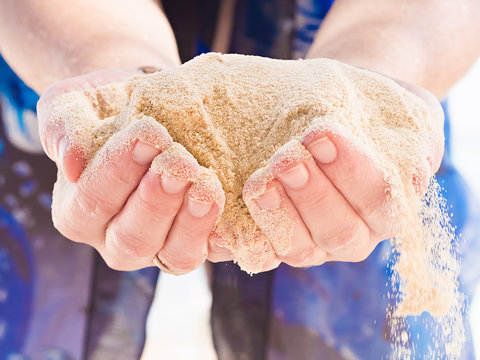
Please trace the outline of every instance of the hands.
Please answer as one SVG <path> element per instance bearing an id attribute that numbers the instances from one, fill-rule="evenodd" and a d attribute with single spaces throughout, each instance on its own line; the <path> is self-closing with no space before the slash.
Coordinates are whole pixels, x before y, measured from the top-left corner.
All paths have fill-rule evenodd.
<path id="1" fill-rule="evenodd" d="M 230 251 L 218 246 L 211 235 L 225 200 L 221 184 L 212 172 L 204 168 L 181 146 L 173 142 L 167 131 L 153 119 L 146 117 L 130 125 L 110 138 L 84 171 L 86 155 L 76 144 L 78 135 L 52 116 L 52 100 L 60 94 L 75 90 L 94 89 L 101 85 L 124 81 L 134 74 L 128 71 L 113 70 L 93 73 L 57 83 L 46 91 L 39 102 L 38 113 L 42 142 L 47 153 L 57 164 L 59 169 L 52 210 L 54 223 L 58 230 L 71 240 L 89 244 L 97 249 L 110 267 L 119 270 L 132 270 L 154 265 L 154 261 L 167 272 L 184 273 L 199 267 L 206 259 L 213 261 L 233 260 Z M 252 177 L 244 186 L 244 199 L 254 219 L 267 237 L 275 238 L 277 230 L 265 226 L 262 217 L 274 217 L 278 208 L 283 209 L 293 221 L 293 240 L 290 250 L 276 249 L 268 260 L 269 268 L 277 267 L 282 261 L 294 266 L 320 265 L 326 261 L 361 261 L 369 255 L 380 241 L 394 235 L 394 222 L 384 205 L 389 190 L 382 174 L 377 170 L 370 159 L 350 146 L 349 139 L 333 133 L 312 131 L 303 138 L 304 151 L 308 156 L 299 157 L 294 161 L 280 151 L 272 157 L 269 166 L 276 178 L 267 184 L 267 189 L 263 195 L 254 199 L 251 190 Z M 428 92 L 413 85 L 398 82 L 425 100 L 437 110 L 438 126 L 442 126 L 443 114 L 437 100 Z M 442 139 L 437 139 L 429 159 L 432 174 L 438 169 L 443 151 Z M 419 193 L 426 189 L 430 174 L 422 174 L 412 179 Z"/>
<path id="2" fill-rule="evenodd" d="M 282 213 L 277 210 L 282 208 L 293 221 L 293 241 L 290 249 L 275 249 L 276 254 L 270 254 L 270 262 L 277 266 L 281 261 L 297 267 L 320 265 L 327 261 L 342 261 L 355 262 L 364 260 L 374 249 L 380 241 L 396 235 L 395 220 L 385 205 L 389 190 L 383 176 L 376 168 L 370 159 L 350 145 L 350 140 L 337 134 L 312 131 L 303 137 L 303 150 L 298 150 L 301 145 L 291 147 L 288 151 L 282 149 L 273 156 L 267 166 L 275 178 L 270 181 L 268 171 L 258 170 L 245 184 L 243 197 L 254 219 L 267 237 L 274 239 L 279 237 L 277 229 L 267 224 L 286 222 L 278 218 Z M 439 168 L 443 152 L 443 111 L 437 99 L 429 92 L 412 84 L 396 81 L 401 85 L 425 100 L 434 109 L 439 136 L 429 146 L 431 153 L 427 159 L 431 169 L 426 173 L 412 175 L 412 182 L 419 196 L 426 190 L 430 178 Z M 266 184 L 266 191 L 258 197 L 258 184 Z"/>
<path id="3" fill-rule="evenodd" d="M 230 260 L 229 251 L 208 243 L 209 236 L 223 207 L 224 195 L 218 179 L 203 167 L 181 146 L 174 143 L 165 128 L 149 117 L 132 124 L 109 139 L 85 170 L 86 154 L 76 146 L 78 134 L 71 131 L 52 115 L 52 101 L 58 95 L 75 90 L 93 89 L 101 85 L 123 81 L 132 76 L 134 72 L 113 70 L 93 73 L 57 83 L 45 92 L 38 104 L 38 116 L 43 146 L 49 157 L 56 162 L 59 169 L 52 210 L 54 225 L 64 235 L 74 241 L 88 244 L 97 249 L 110 267 L 119 270 L 131 270 L 152 266 L 156 253 L 164 270 L 176 273 L 189 272 L 202 264 L 207 257 L 213 260 Z"/>

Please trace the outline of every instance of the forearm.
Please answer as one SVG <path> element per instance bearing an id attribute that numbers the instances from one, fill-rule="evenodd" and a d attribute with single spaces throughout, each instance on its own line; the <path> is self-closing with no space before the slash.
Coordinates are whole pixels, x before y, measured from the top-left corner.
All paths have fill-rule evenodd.
<path id="1" fill-rule="evenodd" d="M 309 58 L 324 57 L 333 58 L 357 66 L 366 68 L 383 73 L 395 78 L 419 85 L 434 93 L 437 97 L 442 98 L 454 83 L 461 78 L 480 55 L 480 2 L 476 0 L 460 0 L 455 2 L 440 0 L 387 1 L 381 0 L 337 0 L 322 25 L 308 54 Z"/>
<path id="2" fill-rule="evenodd" d="M 154 65 L 160 67 L 170 67 L 180 63 L 173 33 L 165 16 L 153 0 L 74 0 L 70 1 L 60 0 L 1 0 L 0 5 L 0 51 L 7 61 L 26 83 L 40 93 L 53 82 L 92 71 L 109 68 L 133 68 L 145 65 Z"/>

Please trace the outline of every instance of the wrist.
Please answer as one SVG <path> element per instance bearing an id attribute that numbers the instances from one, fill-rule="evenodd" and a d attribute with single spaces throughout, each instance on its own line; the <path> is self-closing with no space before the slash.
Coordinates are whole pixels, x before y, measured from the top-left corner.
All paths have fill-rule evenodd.
<path id="1" fill-rule="evenodd" d="M 36 91 L 41 93 L 52 84 L 62 80 L 103 70 L 117 69 L 122 70 L 131 70 L 132 74 L 141 70 L 146 66 L 158 69 L 165 69 L 181 64 L 177 54 L 163 54 L 147 47 L 131 47 L 126 44 L 115 46 L 110 45 L 108 48 L 89 48 L 88 51 L 83 51 L 75 57 L 68 54 L 60 54 L 61 57 L 56 64 L 52 64 L 47 72 L 36 71 L 32 74 L 31 83 Z M 46 68 L 42 64 L 39 68 Z"/>
<path id="2" fill-rule="evenodd" d="M 318 46 L 314 48 L 308 53 L 307 58 L 328 58 L 340 61 L 353 66 L 379 73 L 388 77 L 411 83 L 426 89 L 438 96 L 442 95 L 442 89 L 428 78 L 427 63 L 425 59 L 425 55 L 419 47 L 413 46 L 408 52 L 412 59 L 408 60 L 403 53 L 405 50 L 401 43 L 391 47 L 386 44 L 376 44 L 373 42 L 365 43 L 360 41 L 358 42 L 350 42 L 343 44 L 326 44 L 322 47 Z"/>

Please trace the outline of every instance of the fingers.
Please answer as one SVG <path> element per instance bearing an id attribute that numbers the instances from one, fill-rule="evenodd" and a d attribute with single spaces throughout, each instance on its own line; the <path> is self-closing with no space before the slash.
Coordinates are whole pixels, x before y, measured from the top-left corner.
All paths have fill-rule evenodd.
<path id="1" fill-rule="evenodd" d="M 173 144 L 154 159 L 151 168 L 142 179 L 138 187 L 131 195 L 123 208 L 109 224 L 106 231 L 105 244 L 102 255 L 112 267 L 130 270 L 152 265 L 152 260 L 157 252 L 162 248 L 172 225 L 183 203 L 185 194 L 191 182 L 196 180 L 200 173 L 200 166 L 190 153 L 179 144 Z"/>
<path id="2" fill-rule="evenodd" d="M 252 207 L 253 211 L 252 215 L 256 221 L 259 217 L 259 213 L 264 212 L 269 214 L 270 218 L 277 217 L 280 219 L 284 216 L 278 216 L 274 210 L 280 208 L 286 210 L 290 222 L 291 232 L 291 244 L 287 251 L 283 250 L 280 252 L 274 241 L 272 244 L 276 250 L 277 257 L 282 261 L 293 266 L 306 266 L 319 265 L 324 263 L 327 256 L 327 252 L 325 248 L 320 248 L 313 238 L 312 232 L 302 218 L 298 208 L 291 200 L 281 183 L 274 179 L 269 185 L 266 191 L 263 195 L 256 199 L 259 211 Z M 273 229 L 273 227 L 259 224 L 266 236 L 272 239 L 276 239 L 275 235 L 278 234 L 278 229 L 284 228 L 285 223 L 281 228 Z M 265 224 L 265 220 L 260 223 Z"/>
<path id="3" fill-rule="evenodd" d="M 340 196 L 346 200 L 344 204 L 352 207 L 353 209 L 375 234 L 384 239 L 395 234 L 396 230 L 393 213 L 389 207 L 389 189 L 384 177 L 372 160 L 349 141 L 340 135 L 324 131 L 313 130 L 308 132 L 304 137 L 303 142 L 311 154 L 316 164 L 324 175 L 324 179 L 329 181 Z"/>
<path id="4" fill-rule="evenodd" d="M 74 194 L 69 199 L 62 198 L 63 209 L 56 205 L 56 224 L 65 235 L 78 241 L 87 242 L 96 247 L 111 268 L 118 270 L 131 270 L 151 266 L 156 255 L 165 269 L 176 274 L 189 272 L 202 264 L 209 253 L 209 238 L 223 208 L 225 199 L 220 182 L 211 171 L 200 167 L 195 159 L 179 144 L 170 144 L 171 140 L 164 128 L 146 119 L 118 134 L 108 142 L 76 184 L 63 182 L 63 195 Z M 226 257 L 226 252 L 215 249 L 213 255 Z M 135 141 L 142 134 L 148 138 Z M 72 214 L 76 215 L 74 221 L 68 221 Z M 151 147 L 151 143 L 157 143 L 157 147 Z M 156 155 L 168 146 L 166 150 Z"/>
<path id="5" fill-rule="evenodd" d="M 87 160 L 86 142 L 83 143 L 85 146 L 78 145 L 82 142 L 74 136 L 69 136 L 64 124 L 60 121 L 56 121 L 52 115 L 45 112 L 48 110 L 42 110 L 39 104 L 37 112 L 39 120 L 47 118 L 49 120 L 43 120 L 43 125 L 40 131 L 40 137 L 45 153 L 56 163 L 58 168 L 61 169 L 63 174 L 68 181 L 75 183 L 85 167 Z"/>
<path id="6" fill-rule="evenodd" d="M 368 255 L 367 251 L 371 248 L 370 243 L 370 231 L 368 227 L 352 208 L 348 202 L 319 168 L 312 156 L 299 161 L 290 161 L 291 155 L 284 152 L 277 152 L 272 159 L 270 167 L 274 175 L 279 181 L 292 204 L 298 212 L 303 222 L 310 233 L 313 241 L 317 246 L 332 255 L 345 261 L 357 261 L 362 260 Z M 335 157 L 335 150 L 326 148 L 331 152 L 326 151 L 322 154 L 328 162 Z M 287 167 L 282 164 L 289 164 Z"/>
<path id="7" fill-rule="evenodd" d="M 253 174 L 244 187 L 244 200 L 257 224 L 271 241 L 278 257 L 284 261 L 296 266 L 308 264 L 312 265 L 323 255 L 316 249 L 321 249 L 324 253 L 323 260 L 360 261 L 366 258 L 380 241 L 396 234 L 399 226 L 394 221 L 395 216 L 393 205 L 390 201 L 390 190 L 383 174 L 369 156 L 356 145 L 338 133 L 333 133 L 325 129 L 314 128 L 309 130 L 303 138 L 304 147 L 294 141 L 289 143 L 274 154 L 267 167 Z M 422 187 L 422 178 L 414 178 L 419 174 L 412 174 L 412 181 Z M 285 233 L 293 245 L 288 249 L 283 245 L 288 242 L 283 238 Z"/>
<path id="8" fill-rule="evenodd" d="M 103 239 L 107 223 L 119 212 L 146 172 L 155 156 L 172 143 L 171 138 L 163 127 L 151 118 L 145 118 L 134 123 L 111 138 L 94 158 L 77 183 L 68 185 L 65 181 L 59 184 L 58 191 L 54 191 L 54 202 L 52 208 L 52 212 L 54 223 L 58 230 L 68 238 L 98 246 L 99 239 Z"/>
<path id="9" fill-rule="evenodd" d="M 316 246 L 309 232 L 296 208 L 289 198 L 284 189 L 278 181 L 274 180 L 269 168 L 262 168 L 251 176 L 245 185 L 243 195 L 244 200 L 252 216 L 256 223 L 271 242 L 271 244 L 278 258 L 279 259 L 293 266 L 304 266 L 324 263 L 326 256 L 326 252 Z M 289 144 L 281 149 L 286 153 L 290 153 Z M 302 158 L 302 154 L 295 159 Z"/>
<path id="10" fill-rule="evenodd" d="M 46 154 L 61 168 L 68 181 L 74 182 L 78 179 L 86 163 L 88 139 L 79 135 L 78 130 L 87 124 L 92 124 L 98 120 L 98 114 L 109 112 L 105 110 L 115 111 L 115 109 L 106 109 L 112 101 L 98 101 L 98 98 L 104 97 L 107 92 L 103 93 L 98 87 L 110 84 L 110 96 L 116 97 L 114 103 L 118 103 L 119 97 L 125 97 L 124 85 L 111 83 L 124 82 L 135 73 L 128 70 L 111 70 L 92 73 L 58 82 L 47 89 L 40 99 L 37 105 L 37 116 L 39 123 L 40 138 Z M 82 93 L 77 90 L 91 89 Z"/>
<path id="11" fill-rule="evenodd" d="M 224 208 L 225 198 L 221 184 L 218 179 L 211 170 L 203 169 L 198 180 L 193 183 L 187 192 L 182 205 L 167 236 L 165 244 L 157 254 L 158 258 L 168 269 L 177 274 L 190 272 L 200 266 L 206 259 L 208 255 L 209 243 L 209 238 L 218 219 Z"/>
<path id="12" fill-rule="evenodd" d="M 76 182 L 80 176 L 86 165 L 87 161 L 85 152 L 80 148 L 76 146 L 70 146 L 70 141 L 66 135 L 59 140 L 58 145 L 58 151 L 57 164 L 63 173 L 66 178 L 69 182 Z"/>
<path id="13" fill-rule="evenodd" d="M 253 174 L 246 184 L 244 190 L 244 200 L 257 224 L 271 241 L 279 259 L 293 266 L 308 266 L 321 264 L 327 260 L 360 261 L 367 257 L 379 241 L 371 232 L 369 228 L 346 199 L 319 167 L 316 159 L 298 142 L 294 141 L 285 145 L 271 158 L 267 167 Z M 322 143 L 323 150 L 317 157 L 321 162 L 330 163 L 337 161 L 339 153 L 332 143 Z M 291 229 L 287 231 L 291 247 L 285 251 L 285 247 L 281 247 L 280 252 L 276 242 L 286 230 Z"/>

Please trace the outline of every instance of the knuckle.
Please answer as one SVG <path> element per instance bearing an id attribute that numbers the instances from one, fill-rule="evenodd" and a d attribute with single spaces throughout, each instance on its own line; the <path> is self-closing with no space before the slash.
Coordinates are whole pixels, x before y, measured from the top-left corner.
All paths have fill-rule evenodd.
<path id="1" fill-rule="evenodd" d="M 217 218 L 215 213 L 213 211 L 201 218 L 193 218 L 192 215 L 188 214 L 188 210 L 182 209 L 175 221 L 177 235 L 172 237 L 182 238 L 182 243 L 189 244 L 208 244 L 208 239 L 211 233 L 214 229 L 215 223 Z"/>
<path id="2" fill-rule="evenodd" d="M 327 251 L 334 254 L 339 252 L 343 252 L 348 245 L 352 243 L 358 238 L 360 229 L 360 222 L 356 220 L 352 220 L 343 222 L 341 226 L 333 228 L 335 229 L 325 236 L 321 238 L 316 238 L 315 241 L 320 246 Z"/>
<path id="3" fill-rule="evenodd" d="M 339 174 L 335 180 L 335 186 L 339 189 L 348 189 L 353 179 L 357 179 L 357 183 L 365 183 L 366 177 L 368 173 L 363 166 L 359 166 L 359 164 L 355 162 L 348 161 L 340 162 L 340 170 Z"/>
<path id="4" fill-rule="evenodd" d="M 303 209 L 308 212 L 317 212 L 320 206 L 321 207 L 332 202 L 331 196 L 332 190 L 329 186 L 316 184 L 312 189 L 309 185 L 304 189 L 296 194 L 295 195 L 295 204 Z"/>
<path id="5" fill-rule="evenodd" d="M 183 198 L 178 197 L 178 199 L 174 200 L 159 197 L 157 191 L 148 189 L 142 183 L 139 188 L 138 195 L 138 199 L 140 203 L 140 206 L 147 210 L 149 212 L 155 214 L 160 217 L 171 217 L 175 215 L 178 211 L 180 207 Z"/>
<path id="6" fill-rule="evenodd" d="M 108 165 L 110 166 L 106 170 L 106 175 L 110 180 L 114 187 L 123 188 L 127 188 L 131 187 L 134 183 L 138 181 L 137 178 L 137 173 L 132 171 L 125 171 L 123 168 L 123 162 L 114 162 Z"/>
<path id="7" fill-rule="evenodd" d="M 129 258 L 142 258 L 153 257 L 159 247 L 146 241 L 139 236 L 130 231 L 123 230 L 117 225 L 111 224 L 106 231 L 106 241 L 111 243 L 119 254 Z"/>
<path id="8" fill-rule="evenodd" d="M 385 200 L 386 199 L 383 198 L 379 199 L 374 199 L 365 204 L 361 207 L 357 209 L 356 209 L 359 214 L 361 218 L 368 222 L 372 219 L 373 220 L 383 217 L 385 210 L 384 212 L 385 204 L 384 206 Z"/>
<path id="9" fill-rule="evenodd" d="M 79 242 L 79 239 L 77 231 L 70 225 L 72 224 L 67 224 L 66 218 L 64 217 L 60 217 L 53 212 L 52 214 L 52 218 L 53 224 L 56 230 L 65 237 L 70 240 L 75 242 Z"/>
<path id="10" fill-rule="evenodd" d="M 86 219 L 96 219 L 94 220 L 103 219 L 109 219 L 116 213 L 117 207 L 113 202 L 105 199 L 99 199 L 93 191 L 90 191 L 93 189 L 87 187 L 80 183 L 76 188 L 73 200 L 74 205 Z"/>
<path id="11" fill-rule="evenodd" d="M 63 211 L 56 206 L 52 206 L 52 220 L 54 228 L 62 235 L 66 238 L 72 241 L 80 243 L 89 243 L 88 239 L 84 235 L 85 228 L 82 232 L 79 221 L 76 221 L 74 216 L 68 211 Z"/>
<path id="12" fill-rule="evenodd" d="M 57 217 L 53 217 L 53 224 L 55 228 L 58 231 L 65 237 L 70 240 L 76 242 L 81 242 L 80 239 L 79 233 L 73 227 L 66 223 L 65 219 L 58 219 Z"/>

